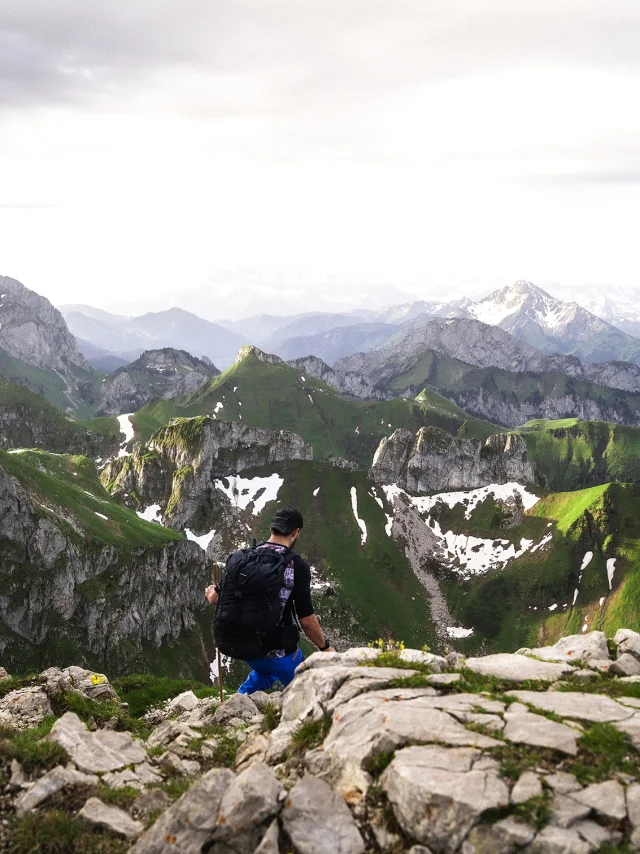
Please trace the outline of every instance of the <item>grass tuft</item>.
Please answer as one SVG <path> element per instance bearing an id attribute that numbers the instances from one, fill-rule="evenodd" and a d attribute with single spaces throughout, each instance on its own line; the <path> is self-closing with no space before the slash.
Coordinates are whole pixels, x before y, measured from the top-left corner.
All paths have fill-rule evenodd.
<path id="1" fill-rule="evenodd" d="M 14 759 L 20 762 L 27 775 L 37 771 L 44 773 L 59 765 L 65 765 L 69 760 L 69 755 L 63 747 L 54 742 L 43 740 L 49 733 L 55 721 L 54 716 L 49 716 L 37 727 L 19 731 L 0 728 L 0 757 L 10 761 Z"/>
<path id="2" fill-rule="evenodd" d="M 91 828 L 84 822 L 58 810 L 29 813 L 14 820 L 10 826 L 8 851 L 12 854 L 125 854 L 129 846 L 127 842 Z"/>
<path id="3" fill-rule="evenodd" d="M 322 744 L 331 726 L 331 717 L 326 715 L 318 720 L 306 721 L 296 728 L 292 735 L 292 745 L 291 752 L 294 754 L 302 754 Z"/>

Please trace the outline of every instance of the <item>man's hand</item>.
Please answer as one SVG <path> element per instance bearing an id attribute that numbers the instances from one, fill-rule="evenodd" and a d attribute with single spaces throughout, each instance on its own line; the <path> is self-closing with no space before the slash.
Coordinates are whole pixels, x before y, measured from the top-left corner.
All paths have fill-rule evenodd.
<path id="1" fill-rule="evenodd" d="M 211 605 L 216 605 L 218 598 L 218 594 L 215 589 L 215 585 L 212 584 L 205 589 L 205 596 L 208 601 Z"/>

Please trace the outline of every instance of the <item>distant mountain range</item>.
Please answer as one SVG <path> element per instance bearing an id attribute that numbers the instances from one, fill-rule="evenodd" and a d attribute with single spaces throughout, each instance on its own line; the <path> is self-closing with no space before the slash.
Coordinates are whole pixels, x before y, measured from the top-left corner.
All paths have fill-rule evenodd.
<path id="1" fill-rule="evenodd" d="M 121 358 L 125 364 L 138 358 L 144 350 L 169 347 L 178 350 L 185 350 L 199 357 L 204 356 L 224 368 L 233 362 L 239 348 L 248 342 L 247 338 L 218 324 L 212 323 L 196 315 L 178 308 L 172 308 L 166 311 L 146 314 L 139 317 L 125 317 L 79 305 L 68 305 L 60 307 L 70 330 L 78 340 L 78 347 L 94 364 L 108 356 Z"/>

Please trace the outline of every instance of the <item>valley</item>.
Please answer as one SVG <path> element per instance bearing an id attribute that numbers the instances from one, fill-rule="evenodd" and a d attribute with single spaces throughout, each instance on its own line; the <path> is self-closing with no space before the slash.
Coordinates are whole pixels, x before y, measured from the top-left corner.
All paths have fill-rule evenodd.
<path id="1" fill-rule="evenodd" d="M 331 315 L 305 317 L 285 327 L 266 317 L 253 326 L 273 342 L 299 325 L 310 341 L 346 341 L 352 328 L 377 327 L 370 351 L 335 359 L 337 351 L 305 352 L 300 334 L 293 349 L 243 344 L 227 366 L 168 344 L 149 350 L 106 375 L 85 361 L 59 313 L 14 285 L 14 324 L 39 323 L 44 344 L 20 345 L 9 335 L 0 342 L 0 472 L 3 484 L 0 512 L 0 655 L 19 672 L 57 662 L 60 657 L 115 673 L 151 671 L 188 678 L 205 678 L 213 654 L 212 613 L 202 595 L 213 566 L 238 546 L 265 538 L 274 508 L 293 503 L 306 517 L 300 549 L 313 568 L 313 598 L 320 618 L 339 650 L 383 638 L 436 649 L 485 654 L 552 643 L 566 633 L 640 627 L 636 574 L 640 571 L 635 511 L 640 485 L 640 369 L 631 361 L 594 362 L 571 354 L 570 347 L 537 349 L 523 336 L 480 322 L 488 315 L 467 305 L 418 303 L 363 318 L 337 314 L 334 336 Z M 120 321 L 96 313 L 93 321 L 115 329 Z M 54 360 L 53 344 L 64 349 L 66 367 Z"/>

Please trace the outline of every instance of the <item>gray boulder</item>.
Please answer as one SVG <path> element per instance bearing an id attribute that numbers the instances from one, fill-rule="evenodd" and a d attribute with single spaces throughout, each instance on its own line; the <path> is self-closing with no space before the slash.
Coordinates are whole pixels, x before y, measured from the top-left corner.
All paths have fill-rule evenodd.
<path id="1" fill-rule="evenodd" d="M 79 787 L 90 787 L 98 785 L 99 780 L 97 776 L 84 774 L 71 768 L 66 768 L 58 766 L 42 776 L 28 789 L 20 794 L 16 800 L 15 809 L 19 815 L 37 808 L 62 789 L 69 789 Z"/>
<path id="2" fill-rule="evenodd" d="M 308 774 L 289 792 L 282 815 L 283 826 L 298 854 L 323 854 L 330 851 L 334 854 L 362 854 L 364 847 L 363 840 L 352 816 L 342 797 L 335 792 L 324 782 Z"/>
<path id="3" fill-rule="evenodd" d="M 590 854 L 592 847 L 573 829 L 566 829 L 549 825 L 543 829 L 536 838 L 525 850 L 527 854 Z"/>
<path id="4" fill-rule="evenodd" d="M 13 729 L 19 730 L 36 726 L 42 722 L 44 718 L 53 713 L 49 698 L 43 688 L 39 686 L 28 686 L 10 692 L 0 699 L 0 725 Z"/>
<path id="5" fill-rule="evenodd" d="M 588 633 L 573 635 L 561 638 L 552 646 L 522 650 L 518 653 L 533 655 L 539 658 L 552 661 L 580 661 L 587 662 L 593 660 L 609 660 L 609 653 L 605 633 L 593 631 Z"/>
<path id="6" fill-rule="evenodd" d="M 503 734 L 504 738 L 509 741 L 557 750 L 574 756 L 578 753 L 577 741 L 581 733 L 575 729 L 542 716 L 526 712 L 522 713 L 518 712 L 514 714 L 509 713 L 505 715 L 506 724 Z"/>
<path id="7" fill-rule="evenodd" d="M 509 692 L 510 696 L 517 698 L 520 702 L 532 705 L 549 712 L 555 713 L 561 717 L 600 723 L 609 723 L 626 720 L 634 715 L 634 710 L 604 695 L 588 694 L 577 692 L 541 692 L 513 690 Z"/>
<path id="8" fill-rule="evenodd" d="M 144 829 L 144 825 L 130 817 L 125 811 L 115 806 L 106 804 L 96 797 L 91 797 L 78 813 L 78 817 L 92 825 L 105 829 L 117 835 L 130 839 L 134 839 L 140 835 Z"/>
<path id="9" fill-rule="evenodd" d="M 217 707 L 212 719 L 215 726 L 232 726 L 248 722 L 259 713 L 255 704 L 248 695 L 235 693 L 223 703 Z"/>
<path id="10" fill-rule="evenodd" d="M 145 762 L 148 758 L 146 750 L 142 742 L 135 740 L 130 732 L 116 732 L 109 730 L 100 730 L 91 733 L 75 713 L 67 712 L 53 726 L 48 738 L 65 748 L 72 760 L 80 770 L 89 773 L 104 773 L 121 769 L 129 765 L 135 765 Z"/>
<path id="11" fill-rule="evenodd" d="M 640 660 L 640 633 L 627 629 L 619 629 L 616 633 L 613 640 L 617 647 L 619 656 L 625 653 L 629 653 Z"/>
<path id="12" fill-rule="evenodd" d="M 628 652 L 623 652 L 611 665 L 609 672 L 616 676 L 627 677 L 636 676 L 640 675 L 640 660 L 632 654 Z"/>
<path id="13" fill-rule="evenodd" d="M 434 767 L 429 754 L 421 747 L 408 747 L 398 752 L 382 776 L 381 784 L 391 803 L 397 820 L 409 838 L 428 846 L 437 854 L 452 854 L 458 850 L 470 829 L 485 811 L 509 806 L 509 790 L 496 771 L 457 771 Z"/>
<path id="14" fill-rule="evenodd" d="M 554 682 L 572 674 L 573 669 L 570 665 L 542 661 L 517 654 L 498 653 L 480 658 L 471 658 L 467 660 L 466 665 L 469 669 L 482 675 L 515 682 L 530 681 L 537 681 Z"/>

